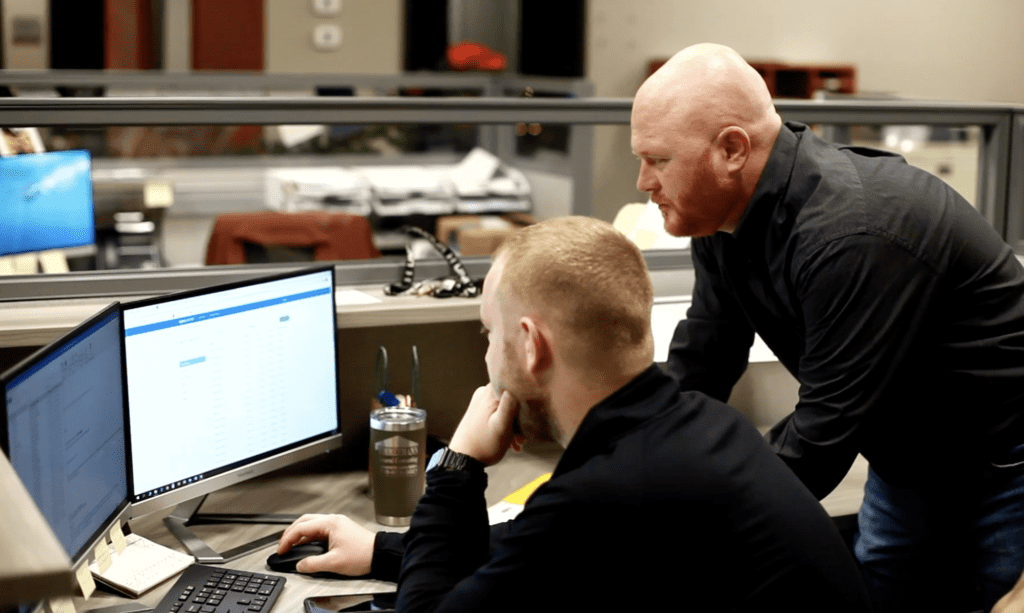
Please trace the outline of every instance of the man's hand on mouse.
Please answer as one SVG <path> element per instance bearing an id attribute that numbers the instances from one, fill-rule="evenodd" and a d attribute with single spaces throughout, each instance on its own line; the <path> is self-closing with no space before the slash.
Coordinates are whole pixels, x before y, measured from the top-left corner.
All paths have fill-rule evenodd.
<path id="1" fill-rule="evenodd" d="M 301 573 L 329 572 L 350 576 L 362 576 L 370 573 L 375 539 L 375 534 L 343 515 L 305 514 L 287 528 L 280 539 L 277 553 L 283 554 L 296 545 L 311 541 L 329 541 L 329 551 L 321 555 L 313 556 L 300 560 L 296 566 L 296 570 Z"/>
<path id="2" fill-rule="evenodd" d="M 491 385 L 477 388 L 466 412 L 452 437 L 449 447 L 452 451 L 466 454 L 489 466 L 501 460 L 510 447 L 518 451 L 522 448 L 523 437 L 513 433 L 513 424 L 518 411 L 519 402 L 507 391 L 503 391 L 499 399 L 495 394 Z"/>

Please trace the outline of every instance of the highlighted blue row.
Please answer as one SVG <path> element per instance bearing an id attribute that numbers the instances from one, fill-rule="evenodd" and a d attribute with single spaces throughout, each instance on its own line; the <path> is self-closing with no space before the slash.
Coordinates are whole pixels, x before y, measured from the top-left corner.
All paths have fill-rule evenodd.
<path id="1" fill-rule="evenodd" d="M 195 323 L 239 313 L 301 300 L 333 293 L 333 287 L 326 287 L 267 300 L 260 301 L 234 307 L 207 312 L 186 317 L 129 328 L 125 330 L 125 337 L 162 330 L 168 328 Z"/>
<path id="2" fill-rule="evenodd" d="M 194 358 L 187 360 L 181 361 L 179 365 L 180 367 L 184 367 L 205 362 L 207 357 L 201 355 L 200 357 Z"/>

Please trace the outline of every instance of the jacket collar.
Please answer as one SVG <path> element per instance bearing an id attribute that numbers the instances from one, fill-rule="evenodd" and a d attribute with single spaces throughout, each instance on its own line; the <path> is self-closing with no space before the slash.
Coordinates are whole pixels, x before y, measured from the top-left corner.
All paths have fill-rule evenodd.
<path id="1" fill-rule="evenodd" d="M 582 421 L 579 428 L 567 447 L 554 471 L 554 476 L 575 469 L 595 455 L 614 447 L 616 442 L 628 433 L 677 401 L 679 392 L 677 381 L 663 372 L 659 366 L 653 364 L 627 384 L 593 407 Z"/>
<path id="2" fill-rule="evenodd" d="M 787 192 L 799 145 L 807 126 L 794 122 L 785 122 L 782 126 L 757 186 L 744 214 L 733 233 L 733 237 L 737 242 L 753 251 L 763 249 L 765 233 L 778 206 Z"/>

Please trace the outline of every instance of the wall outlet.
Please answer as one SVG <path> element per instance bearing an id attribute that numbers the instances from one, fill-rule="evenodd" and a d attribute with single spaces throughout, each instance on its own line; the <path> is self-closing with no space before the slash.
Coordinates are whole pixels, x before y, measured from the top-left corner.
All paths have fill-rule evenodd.
<path id="1" fill-rule="evenodd" d="M 337 49 L 342 44 L 342 32 L 341 27 L 335 24 L 319 24 L 314 27 L 312 35 L 313 47 L 320 51 L 329 51 Z"/>
<path id="2" fill-rule="evenodd" d="M 319 16 L 330 16 L 338 14 L 341 10 L 342 6 L 342 0 L 311 0 L 313 13 Z"/>

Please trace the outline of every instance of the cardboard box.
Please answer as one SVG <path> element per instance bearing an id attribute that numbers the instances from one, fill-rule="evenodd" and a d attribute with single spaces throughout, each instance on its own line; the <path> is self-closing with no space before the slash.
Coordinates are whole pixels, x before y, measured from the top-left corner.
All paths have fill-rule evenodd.
<path id="1" fill-rule="evenodd" d="M 461 226 L 465 225 L 470 226 L 475 226 L 479 224 L 480 219 L 480 215 L 447 215 L 436 218 L 435 235 L 441 242 L 451 245 L 456 233 Z"/>
<path id="2" fill-rule="evenodd" d="M 506 237 L 519 229 L 512 227 L 501 229 L 469 227 L 458 229 L 458 244 L 460 252 L 464 255 L 491 255 Z"/>
<path id="3" fill-rule="evenodd" d="M 519 228 L 536 222 L 531 216 L 522 214 L 501 215 L 500 218 L 475 215 L 453 215 L 438 217 L 436 224 L 435 235 L 443 242 L 457 246 L 460 253 L 464 255 L 491 255 L 507 236 Z"/>

